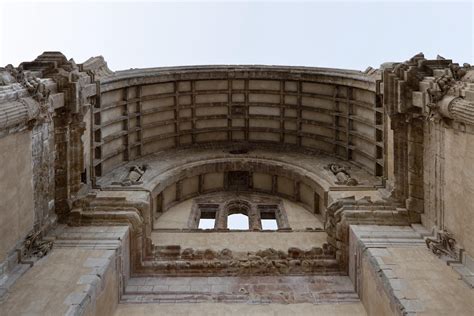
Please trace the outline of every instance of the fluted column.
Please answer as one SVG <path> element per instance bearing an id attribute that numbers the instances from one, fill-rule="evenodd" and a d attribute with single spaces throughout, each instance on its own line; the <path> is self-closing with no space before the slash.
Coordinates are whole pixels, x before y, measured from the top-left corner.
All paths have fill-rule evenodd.
<path id="1" fill-rule="evenodd" d="M 445 96 L 442 100 L 438 102 L 438 107 L 440 115 L 466 124 L 474 125 L 474 101 L 469 101 L 461 97 L 451 96 Z"/>

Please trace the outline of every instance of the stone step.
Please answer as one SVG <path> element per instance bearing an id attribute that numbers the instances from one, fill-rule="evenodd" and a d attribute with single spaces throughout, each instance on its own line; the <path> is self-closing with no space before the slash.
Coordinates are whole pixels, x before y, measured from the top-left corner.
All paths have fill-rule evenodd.
<path id="1" fill-rule="evenodd" d="M 121 303 L 182 303 L 215 302 L 260 304 L 279 303 L 283 304 L 294 303 L 310 303 L 315 304 L 360 302 L 352 284 L 347 276 L 254 276 L 252 277 L 164 277 L 134 278 L 130 279 L 124 293 L 121 298 Z"/>

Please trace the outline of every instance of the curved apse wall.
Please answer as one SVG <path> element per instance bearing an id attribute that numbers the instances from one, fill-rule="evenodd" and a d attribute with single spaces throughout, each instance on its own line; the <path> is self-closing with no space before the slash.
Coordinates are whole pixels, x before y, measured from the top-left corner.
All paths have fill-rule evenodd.
<path id="1" fill-rule="evenodd" d="M 219 142 L 262 142 L 312 150 L 350 160 L 375 175 L 383 175 L 383 108 L 376 96 L 379 84 L 378 72 L 370 75 L 357 71 L 317 68 L 266 66 L 195 66 L 166 68 L 136 69 L 118 72 L 100 80 L 99 92 L 92 114 L 93 129 L 92 158 L 94 177 L 103 175 L 123 163 L 154 152 L 176 147 Z"/>

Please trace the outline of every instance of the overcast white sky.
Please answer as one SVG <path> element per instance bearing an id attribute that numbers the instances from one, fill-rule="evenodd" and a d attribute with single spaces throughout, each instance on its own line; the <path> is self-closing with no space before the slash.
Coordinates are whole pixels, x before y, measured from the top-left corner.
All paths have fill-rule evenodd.
<path id="1" fill-rule="evenodd" d="M 190 1 L 186 2 L 89 2 L 34 2 L 8 1 L 0 4 L 0 66 L 11 63 L 16 66 L 22 61 L 30 61 L 46 50 L 58 50 L 79 63 L 92 56 L 103 55 L 112 70 L 145 67 L 200 64 L 263 64 L 315 66 L 364 70 L 368 66 L 377 67 L 385 61 L 404 61 L 422 50 L 427 57 L 434 57 L 438 54 L 461 63 L 466 62 L 474 64 L 473 20 L 474 10 L 472 1 L 455 2 L 451 1 L 417 1 L 401 2 L 375 1 L 329 2 L 321 1 L 299 2 L 240 1 L 231 3 L 227 1 L 213 2 Z"/>

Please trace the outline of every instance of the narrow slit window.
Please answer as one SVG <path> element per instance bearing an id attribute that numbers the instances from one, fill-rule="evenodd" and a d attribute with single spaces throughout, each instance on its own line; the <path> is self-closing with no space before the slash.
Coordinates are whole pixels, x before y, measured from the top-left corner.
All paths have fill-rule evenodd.
<path id="1" fill-rule="evenodd" d="M 249 230 L 249 220 L 248 216 L 238 213 L 240 214 L 233 214 L 228 216 L 227 221 L 227 225 L 228 229 L 233 230 Z"/>

